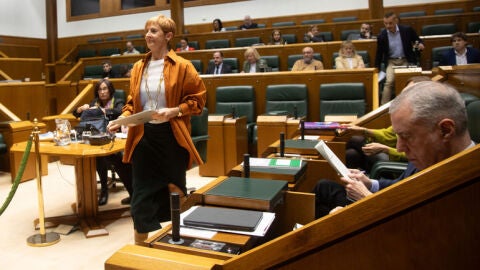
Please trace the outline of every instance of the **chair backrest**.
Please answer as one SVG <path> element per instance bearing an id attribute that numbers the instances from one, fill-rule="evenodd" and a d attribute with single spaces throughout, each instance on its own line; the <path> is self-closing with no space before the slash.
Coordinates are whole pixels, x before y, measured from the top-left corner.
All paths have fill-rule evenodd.
<path id="1" fill-rule="evenodd" d="M 347 30 L 342 30 L 341 33 L 341 40 L 347 40 L 349 35 L 352 34 L 360 34 L 360 30 L 358 29 L 351 29 Z"/>
<path id="2" fill-rule="evenodd" d="M 226 31 L 230 31 L 239 30 L 237 26 L 227 26 L 229 27 L 224 27 Z"/>
<path id="3" fill-rule="evenodd" d="M 231 114 L 233 109 L 236 117 L 242 116 L 246 116 L 247 120 L 247 123 L 251 123 L 255 122 L 255 95 L 253 86 L 244 85 L 242 86 L 224 86 L 216 88 L 216 105 L 215 112 L 218 114 Z"/>
<path id="4" fill-rule="evenodd" d="M 479 12 L 480 10 L 480 6 L 475 6 L 477 7 L 473 7 L 472 11 L 475 12 Z"/>
<path id="5" fill-rule="evenodd" d="M 283 39 L 288 43 L 286 44 L 292 44 L 297 42 L 297 39 L 295 34 L 284 34 L 282 35 Z"/>
<path id="6" fill-rule="evenodd" d="M 122 37 L 120 36 L 113 36 L 109 37 L 107 37 L 106 36 L 105 41 L 117 41 L 122 40 Z"/>
<path id="7" fill-rule="evenodd" d="M 465 92 L 460 92 L 460 96 L 461 96 L 465 103 L 465 106 L 467 106 L 472 102 L 480 100 L 480 98 L 475 95 Z"/>
<path id="8" fill-rule="evenodd" d="M 456 32 L 457 32 L 457 28 L 455 24 L 453 23 L 447 23 L 445 24 L 440 24 L 426 25 L 422 26 L 422 28 L 421 32 L 423 36 L 434 35 L 443 35 L 452 34 Z"/>
<path id="9" fill-rule="evenodd" d="M 268 67 L 272 68 L 271 69 L 271 71 L 279 71 L 280 64 L 280 60 L 278 55 L 273 55 L 271 56 L 261 56 L 261 59 L 265 59 L 267 62 Z"/>
<path id="10" fill-rule="evenodd" d="M 123 100 L 125 103 L 126 99 L 126 94 L 124 90 L 122 89 L 115 89 L 115 92 L 113 96 L 116 100 Z"/>
<path id="11" fill-rule="evenodd" d="M 265 110 L 267 114 L 276 115 L 289 115 L 294 116 L 296 112 L 298 117 L 306 116 L 308 111 L 308 92 L 306 84 L 279 84 L 277 85 L 268 85 L 266 89 L 266 106 Z"/>
<path id="12" fill-rule="evenodd" d="M 357 17 L 355 16 L 348 16 L 346 17 L 337 17 L 332 19 L 333 22 L 343 22 L 356 21 L 357 19 Z"/>
<path id="13" fill-rule="evenodd" d="M 468 129 L 472 140 L 476 142 L 480 142 L 480 101 L 475 101 L 468 104 L 467 109 L 468 123 L 467 121 L 468 126 Z"/>
<path id="14" fill-rule="evenodd" d="M 403 12 L 399 13 L 399 18 L 414 17 L 426 16 L 426 12 L 424 11 L 411 11 L 407 12 Z"/>
<path id="15" fill-rule="evenodd" d="M 289 26 L 294 26 L 297 24 L 293 21 L 285 21 L 283 22 L 278 22 L 272 23 L 272 28 L 280 27 Z"/>
<path id="16" fill-rule="evenodd" d="M 205 49 L 223 48 L 229 48 L 230 46 L 230 41 L 227 39 L 218 39 L 216 40 L 207 40 L 205 44 Z"/>
<path id="17" fill-rule="evenodd" d="M 442 15 L 453 14 L 462 13 L 464 12 L 463 8 L 454 8 L 450 9 L 444 9 L 436 10 L 434 11 L 434 15 Z"/>
<path id="18" fill-rule="evenodd" d="M 77 56 L 78 59 L 83 58 L 91 57 L 95 57 L 96 55 L 96 50 L 94 49 L 79 49 Z"/>
<path id="19" fill-rule="evenodd" d="M 264 23 L 258 23 L 257 26 L 259 28 L 266 28 L 266 24 Z"/>
<path id="20" fill-rule="evenodd" d="M 330 31 L 327 31 L 323 32 L 319 32 L 320 35 L 324 35 L 323 36 L 326 42 L 327 41 L 333 41 L 333 33 Z"/>
<path id="21" fill-rule="evenodd" d="M 125 64 L 116 64 L 112 65 L 112 73 L 114 77 L 119 78 L 124 77 L 124 76 L 127 72 L 129 68 L 128 64 L 124 63 Z"/>
<path id="22" fill-rule="evenodd" d="M 480 22 L 469 22 L 467 25 L 467 33 L 478 33 L 480 30 Z"/>
<path id="23" fill-rule="evenodd" d="M 117 48 L 102 48 L 104 49 L 99 49 L 99 55 L 102 56 L 109 56 L 113 55 L 120 54 L 120 50 Z"/>
<path id="24" fill-rule="evenodd" d="M 364 60 L 365 67 L 369 67 L 370 58 L 369 57 L 368 51 L 364 51 L 366 50 L 362 51 L 356 51 L 358 55 L 362 56 L 363 62 Z M 332 64 L 334 69 L 336 68 L 335 61 L 336 57 L 340 56 L 338 52 L 333 52 L 332 57 Z"/>
<path id="25" fill-rule="evenodd" d="M 310 20 L 304 20 L 300 23 L 303 25 L 313 25 L 318 24 L 325 23 L 325 19 L 314 19 Z"/>
<path id="26" fill-rule="evenodd" d="M 202 61 L 197 59 L 192 59 L 194 60 L 190 60 L 195 68 L 199 74 L 202 74 L 203 72 L 203 66 Z"/>
<path id="27" fill-rule="evenodd" d="M 143 35 L 141 34 L 133 34 L 131 35 L 127 35 L 126 37 L 127 41 L 129 39 L 138 39 L 143 38 Z"/>
<path id="28" fill-rule="evenodd" d="M 192 115 L 190 120 L 191 124 L 191 137 L 201 136 L 208 135 L 208 108 L 204 107 L 201 114 L 199 115 Z"/>
<path id="29" fill-rule="evenodd" d="M 188 46 L 194 48 L 195 50 L 199 50 L 199 45 L 198 41 L 189 41 L 188 44 Z M 181 47 L 181 43 L 179 41 L 176 45 L 176 48 L 180 48 Z"/>
<path id="30" fill-rule="evenodd" d="M 101 38 L 92 38 L 94 39 L 90 39 L 86 42 L 91 43 L 98 43 L 103 42 L 103 39 Z"/>
<path id="31" fill-rule="evenodd" d="M 234 46 L 237 47 L 247 47 L 252 46 L 252 45 L 261 43 L 261 41 L 260 37 L 245 37 L 243 38 L 235 38 L 235 42 Z"/>
<path id="32" fill-rule="evenodd" d="M 146 51 L 146 47 L 144 46 L 134 46 L 136 50 L 137 49 L 140 53 L 145 53 Z"/>
<path id="33" fill-rule="evenodd" d="M 232 73 L 238 73 L 239 71 L 239 66 L 238 59 L 236 58 L 224 58 L 223 61 L 225 63 L 229 65 L 230 65 L 231 69 L 232 69 Z M 212 59 L 211 61 L 213 61 Z"/>
<path id="34" fill-rule="evenodd" d="M 326 115 L 356 115 L 359 117 L 365 114 L 366 107 L 365 94 L 365 88 L 363 83 L 327 83 L 320 85 L 320 121 L 324 121 Z"/>
<path id="35" fill-rule="evenodd" d="M 86 78 L 102 78 L 103 72 L 103 66 L 101 65 L 87 65 L 85 66 L 84 67 L 84 73 L 83 77 Z"/>
<path id="36" fill-rule="evenodd" d="M 450 46 L 443 46 L 439 47 L 436 47 L 432 48 L 432 67 L 436 67 L 440 65 L 439 64 L 443 56 L 446 52 L 447 51 L 453 47 Z"/>
<path id="37" fill-rule="evenodd" d="M 297 54 L 293 55 L 288 55 L 287 62 L 289 72 L 291 70 L 293 66 L 296 61 L 303 58 L 303 55 L 301 54 Z M 318 60 L 323 62 L 323 58 L 321 54 L 319 53 L 314 53 L 314 59 Z"/>

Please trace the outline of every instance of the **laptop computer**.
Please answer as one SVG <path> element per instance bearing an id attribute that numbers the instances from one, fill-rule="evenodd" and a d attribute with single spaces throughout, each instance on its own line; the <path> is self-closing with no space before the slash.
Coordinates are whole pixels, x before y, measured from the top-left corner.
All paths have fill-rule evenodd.
<path id="1" fill-rule="evenodd" d="M 183 225 L 188 226 L 199 227 L 209 229 L 238 230 L 236 231 L 254 231 L 262 218 L 263 213 L 259 211 L 212 207 L 205 207 L 199 206 L 183 219 Z"/>

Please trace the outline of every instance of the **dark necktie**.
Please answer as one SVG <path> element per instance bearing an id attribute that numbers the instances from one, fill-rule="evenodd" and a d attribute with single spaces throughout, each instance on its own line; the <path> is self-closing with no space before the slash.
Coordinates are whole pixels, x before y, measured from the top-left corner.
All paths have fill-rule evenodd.
<path id="1" fill-rule="evenodd" d="M 219 66 L 216 66 L 215 71 L 214 75 L 215 74 L 219 74 Z"/>

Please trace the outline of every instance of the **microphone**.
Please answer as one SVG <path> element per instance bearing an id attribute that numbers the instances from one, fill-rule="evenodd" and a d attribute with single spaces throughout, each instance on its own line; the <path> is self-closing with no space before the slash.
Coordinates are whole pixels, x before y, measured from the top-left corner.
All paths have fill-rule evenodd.
<path id="1" fill-rule="evenodd" d="M 179 245 L 184 243 L 184 240 L 180 238 L 180 197 L 178 193 L 173 191 L 170 195 L 171 218 L 172 224 L 172 238 L 168 240 L 170 244 L 174 244 Z"/>
<path id="2" fill-rule="evenodd" d="M 294 119 L 298 119 L 298 110 L 296 104 L 294 107 Z"/>
<path id="3" fill-rule="evenodd" d="M 304 120 L 301 120 L 300 123 L 301 139 L 302 140 L 306 139 L 305 138 L 305 124 Z"/>
<path id="4" fill-rule="evenodd" d="M 286 133 L 282 132 L 280 134 L 280 157 L 284 157 L 285 147 L 285 134 Z"/>
<path id="5" fill-rule="evenodd" d="M 236 110 L 234 106 L 231 106 L 231 110 L 232 118 L 235 119 L 236 117 Z"/>
<path id="6" fill-rule="evenodd" d="M 250 164 L 249 160 L 250 156 L 247 152 L 247 154 L 244 154 L 244 163 L 243 161 L 244 167 L 243 165 L 244 169 L 244 176 L 245 178 L 249 178 L 250 176 Z"/>

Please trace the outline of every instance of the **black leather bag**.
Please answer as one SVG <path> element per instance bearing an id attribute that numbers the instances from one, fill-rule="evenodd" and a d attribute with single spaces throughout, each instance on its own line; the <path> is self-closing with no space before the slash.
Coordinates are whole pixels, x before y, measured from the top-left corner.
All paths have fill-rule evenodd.
<path id="1" fill-rule="evenodd" d="M 79 125 L 75 129 L 77 134 L 81 134 L 85 131 L 91 131 L 91 135 L 106 134 L 106 128 L 108 124 L 108 119 L 101 109 L 97 107 L 96 108 L 89 109 L 82 112 Z"/>

